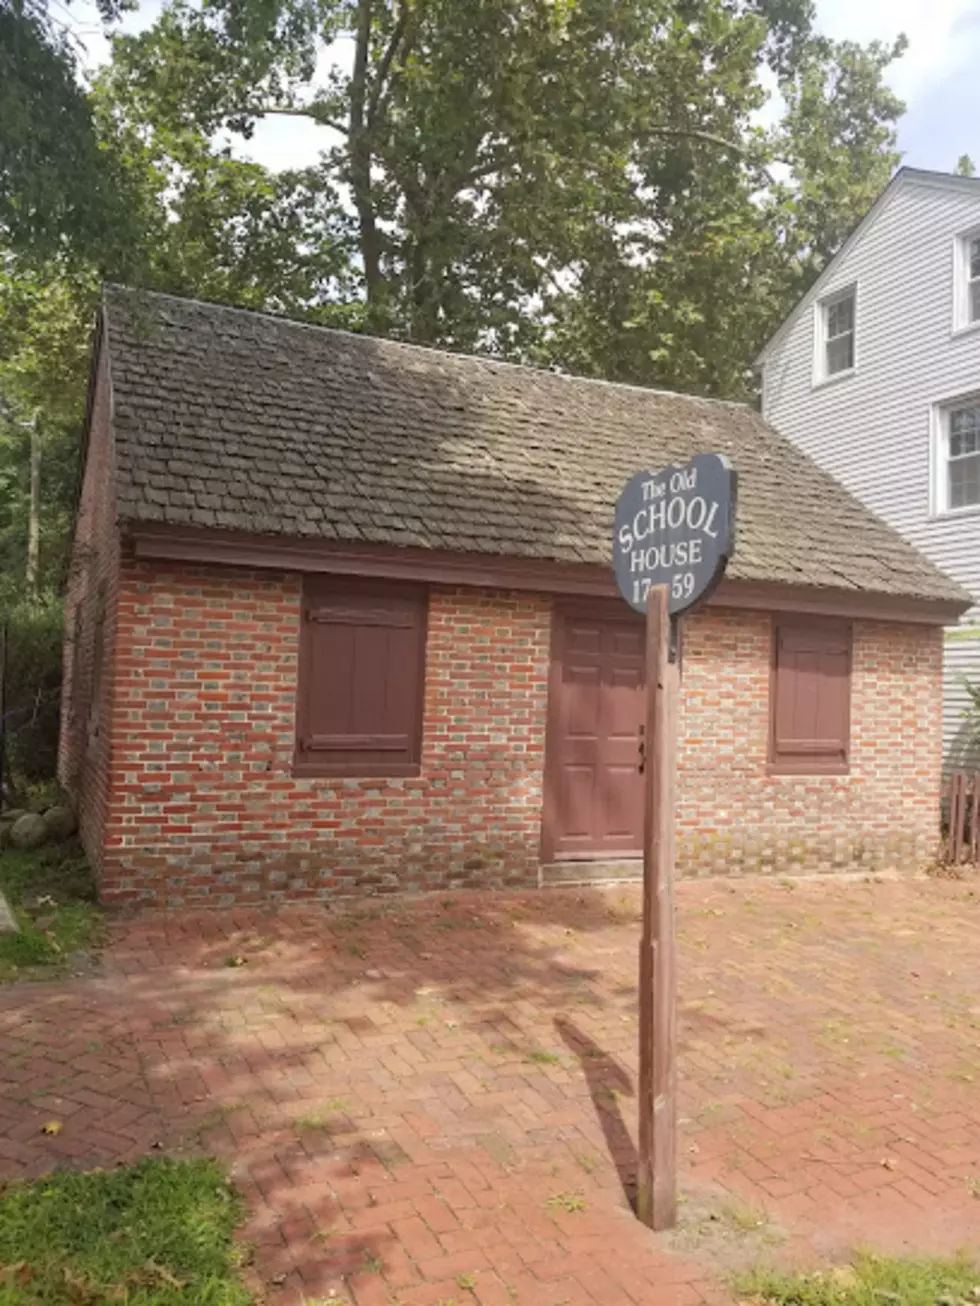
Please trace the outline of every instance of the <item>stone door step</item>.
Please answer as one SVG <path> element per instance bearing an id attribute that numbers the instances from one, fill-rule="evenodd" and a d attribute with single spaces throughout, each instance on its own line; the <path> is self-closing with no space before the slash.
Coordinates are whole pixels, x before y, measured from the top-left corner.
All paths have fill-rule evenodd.
<path id="1" fill-rule="evenodd" d="M 583 884 L 639 882 L 642 878 L 643 863 L 640 857 L 631 859 L 559 862 L 543 866 L 541 872 L 541 882 L 544 887 Z"/>

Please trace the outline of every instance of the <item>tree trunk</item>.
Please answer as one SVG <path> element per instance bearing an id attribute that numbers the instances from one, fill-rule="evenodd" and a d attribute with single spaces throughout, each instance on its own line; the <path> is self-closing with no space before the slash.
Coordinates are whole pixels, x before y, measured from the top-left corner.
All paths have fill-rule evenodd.
<path id="1" fill-rule="evenodd" d="M 363 263 L 369 309 L 378 302 L 382 288 L 380 240 L 373 203 L 371 167 L 372 152 L 366 119 L 368 61 L 372 23 L 372 0 L 359 0 L 358 9 L 356 46 L 351 88 L 350 127 L 348 149 L 351 187 L 358 220 L 360 249 Z"/>
<path id="2" fill-rule="evenodd" d="M 30 422 L 30 469 L 26 574 L 26 586 L 29 598 L 37 599 L 39 590 L 40 539 L 41 445 L 39 423 L 36 415 Z"/>
<path id="3" fill-rule="evenodd" d="M 410 290 L 411 315 L 410 320 L 410 339 L 417 343 L 433 343 L 436 338 L 433 289 L 431 285 L 429 264 L 422 241 L 422 232 L 417 232 L 409 261 L 411 283 Z"/>

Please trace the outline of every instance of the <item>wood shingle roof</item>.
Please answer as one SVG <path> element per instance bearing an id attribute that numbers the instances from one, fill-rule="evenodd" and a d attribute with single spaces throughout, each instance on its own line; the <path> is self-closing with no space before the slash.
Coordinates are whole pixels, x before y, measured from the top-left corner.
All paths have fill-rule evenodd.
<path id="1" fill-rule="evenodd" d="M 613 504 L 626 479 L 641 468 L 685 462 L 696 451 L 726 453 L 739 471 L 738 545 L 728 571 L 731 578 L 961 602 L 970 597 L 747 406 L 577 378 L 302 324 L 273 316 L 111 286 L 104 294 L 103 319 L 111 377 L 120 523 L 159 523 L 339 542 L 367 542 L 579 563 L 610 564 Z"/>

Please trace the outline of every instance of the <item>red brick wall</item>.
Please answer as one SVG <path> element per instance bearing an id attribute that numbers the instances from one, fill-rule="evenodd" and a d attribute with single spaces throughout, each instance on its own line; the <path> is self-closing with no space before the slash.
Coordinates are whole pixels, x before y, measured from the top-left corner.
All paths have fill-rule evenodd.
<path id="1" fill-rule="evenodd" d="M 678 819 L 678 865 L 684 874 L 757 872 L 785 874 L 840 869 L 916 868 L 936 852 L 941 762 L 942 630 L 936 627 L 856 621 L 852 661 L 850 774 L 842 776 L 767 775 L 771 622 L 768 614 L 706 610 L 688 619 L 684 645 Z"/>
<path id="2" fill-rule="evenodd" d="M 114 458 L 110 428 L 110 385 L 105 351 L 98 361 L 91 416 L 88 452 L 78 510 L 66 600 L 61 723 L 58 770 L 60 782 L 72 798 L 78 812 L 80 836 L 97 875 L 101 868 L 110 775 L 110 740 L 116 605 L 119 569 L 119 541 L 115 525 Z M 104 606 L 101 674 L 96 678 L 94 660 L 100 596 Z M 97 721 L 92 718 L 92 693 L 97 678 L 99 695 Z M 76 654 L 76 631 L 81 637 Z"/>
<path id="3" fill-rule="evenodd" d="M 549 630 L 548 603 L 544 598 L 434 588 L 430 597 L 421 778 L 324 780 L 292 777 L 300 595 L 299 578 L 231 570 L 154 568 L 126 563 L 120 585 L 112 806 L 107 830 L 103 894 L 108 901 L 215 902 L 324 897 L 347 892 L 442 888 L 459 884 L 534 885 L 537 877 Z"/>
<path id="4" fill-rule="evenodd" d="M 119 592 L 111 799 L 105 835 L 103 890 L 108 901 L 230 902 L 470 885 L 537 883 L 551 604 L 547 597 L 434 588 L 430 598 L 422 775 L 413 779 L 311 779 L 292 776 L 300 591 L 299 577 L 216 569 L 184 569 L 123 562 Z M 770 620 L 767 614 L 707 611 L 687 620 L 679 749 L 679 873 L 772 872 L 919 864 L 932 853 L 936 830 L 940 759 L 941 631 L 922 627 L 856 622 L 852 690 L 852 767 L 849 776 L 772 776 L 767 773 Z"/>

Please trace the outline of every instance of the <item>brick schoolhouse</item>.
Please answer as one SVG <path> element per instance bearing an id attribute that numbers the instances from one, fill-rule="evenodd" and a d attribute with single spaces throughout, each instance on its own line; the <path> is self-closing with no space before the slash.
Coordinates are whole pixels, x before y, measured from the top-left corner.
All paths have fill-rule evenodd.
<path id="1" fill-rule="evenodd" d="M 619 489 L 637 469 L 682 463 L 699 450 L 725 453 L 740 472 L 737 546 L 726 578 L 704 607 L 684 619 L 678 791 L 678 873 L 690 875 L 918 866 L 933 854 L 939 816 L 942 629 L 968 607 L 969 597 L 745 406 L 575 378 L 365 337 L 178 298 L 109 288 L 100 312 L 68 605 L 60 769 L 107 902 L 220 903 L 586 878 L 637 865 L 643 826 L 637 743 L 643 703 L 642 623 L 616 594 L 610 563 L 612 511 Z"/>

